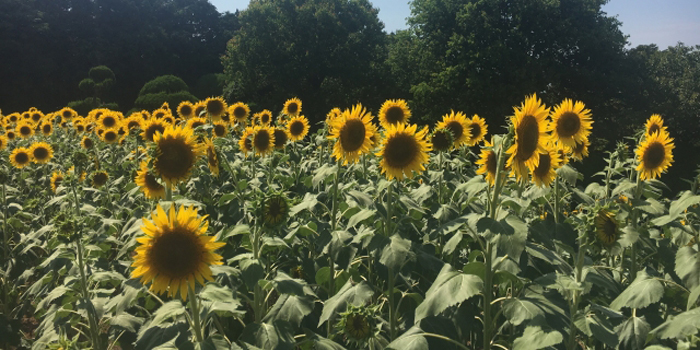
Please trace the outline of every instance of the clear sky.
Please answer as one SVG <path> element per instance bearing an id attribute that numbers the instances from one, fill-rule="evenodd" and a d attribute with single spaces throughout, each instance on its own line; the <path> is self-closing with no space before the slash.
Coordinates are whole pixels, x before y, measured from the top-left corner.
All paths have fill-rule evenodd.
<path id="1" fill-rule="evenodd" d="M 612 0 L 602 9 L 612 16 L 617 16 L 622 23 L 622 31 L 629 36 L 628 40 L 633 47 L 642 44 L 657 44 L 661 49 L 675 45 L 679 40 L 689 46 L 700 45 L 700 0 Z M 390 32 L 407 27 L 406 18 L 410 16 L 409 0 L 369 0 L 379 11 L 379 19 L 384 22 L 386 31 Z M 210 0 L 220 12 L 242 10 L 246 8 L 249 2 L 248 0 Z"/>

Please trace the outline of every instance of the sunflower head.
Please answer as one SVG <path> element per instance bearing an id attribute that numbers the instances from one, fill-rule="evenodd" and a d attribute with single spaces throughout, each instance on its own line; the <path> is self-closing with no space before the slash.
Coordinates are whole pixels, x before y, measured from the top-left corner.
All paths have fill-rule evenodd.
<path id="1" fill-rule="evenodd" d="M 483 140 L 487 133 L 487 126 L 484 119 L 475 114 L 471 119 L 467 119 L 467 132 L 469 132 L 469 140 L 467 144 L 471 147 L 476 145 Z"/>
<path id="2" fill-rule="evenodd" d="M 371 138 L 375 131 L 371 121 L 373 117 L 360 103 L 352 107 L 352 109 L 343 111 L 342 115 L 334 119 L 331 125 L 328 138 L 335 141 L 333 155 L 338 162 L 342 161 L 344 165 L 358 162 L 361 155 L 369 153 L 371 144 Z"/>
<path id="3" fill-rule="evenodd" d="M 613 244 L 617 241 L 620 236 L 620 232 L 618 223 L 615 217 L 615 213 L 606 209 L 601 209 L 598 213 L 595 218 L 596 233 L 598 238 L 604 245 L 609 246 Z"/>
<path id="4" fill-rule="evenodd" d="M 293 116 L 287 123 L 287 130 L 291 140 L 296 141 L 302 140 L 308 133 L 309 129 L 309 123 L 306 117 L 302 116 Z"/>
<path id="5" fill-rule="evenodd" d="M 264 110 L 258 113 L 259 119 L 260 124 L 265 125 L 270 125 L 273 121 L 273 115 L 271 111 L 266 109 L 264 109 Z"/>
<path id="6" fill-rule="evenodd" d="M 270 153 L 274 150 L 274 145 L 275 141 L 274 136 L 274 131 L 272 128 L 264 126 L 255 126 L 253 131 L 252 144 L 255 151 L 256 155 L 262 156 L 266 155 Z"/>
<path id="7" fill-rule="evenodd" d="M 640 174 L 641 180 L 654 179 L 658 177 L 670 167 L 674 160 L 672 152 L 675 147 L 673 140 L 666 131 L 658 131 L 646 137 L 644 141 L 639 145 L 635 151 L 639 163 L 636 169 Z"/>
<path id="8" fill-rule="evenodd" d="M 546 131 L 548 128 L 548 123 L 546 118 L 549 113 L 549 110 L 534 93 L 532 96 L 527 97 L 524 103 L 519 107 L 514 108 L 514 116 L 511 117 L 511 121 L 515 130 L 515 143 L 508 149 L 506 153 L 511 155 L 508 160 L 507 166 L 511 168 L 519 180 L 526 180 L 529 171 L 533 171 L 535 167 L 539 164 L 539 157 L 540 153 L 544 153 L 544 145 L 549 141 L 549 137 Z"/>
<path id="9" fill-rule="evenodd" d="M 407 123 L 411 116 L 411 112 L 405 100 L 401 99 L 396 100 L 388 100 L 384 102 L 380 109 L 379 114 L 379 121 L 383 128 L 387 129 L 389 125 L 394 125 L 398 124 Z"/>
<path id="10" fill-rule="evenodd" d="M 92 176 L 92 186 L 95 188 L 99 188 L 107 183 L 109 176 L 107 172 L 103 171 L 96 171 Z"/>
<path id="11" fill-rule="evenodd" d="M 32 152 L 26 148 L 22 147 L 14 149 L 10 156 L 10 162 L 16 169 L 21 169 L 28 165 L 32 160 Z"/>
<path id="12" fill-rule="evenodd" d="M 62 184 L 64 179 L 64 175 L 62 171 L 58 170 L 53 172 L 50 181 L 50 186 L 53 193 L 56 193 L 58 187 Z"/>
<path id="13" fill-rule="evenodd" d="M 141 138 L 147 141 L 153 142 L 154 138 L 157 133 L 162 133 L 165 131 L 167 124 L 161 120 L 153 118 L 148 119 L 150 120 L 145 121 L 143 125 L 141 134 Z"/>
<path id="14" fill-rule="evenodd" d="M 381 158 L 380 167 L 389 180 L 395 178 L 401 180 L 407 177 L 412 179 L 414 172 L 419 173 L 425 170 L 425 165 L 429 160 L 429 156 L 428 152 L 432 149 L 432 145 L 425 139 L 429 129 L 425 126 L 422 130 L 417 131 L 417 125 L 401 124 L 392 125 L 387 129 L 385 138 L 382 141 L 379 152 L 376 154 Z"/>
<path id="15" fill-rule="evenodd" d="M 69 120 L 72 119 L 78 115 L 78 113 L 73 109 L 69 107 L 63 107 L 58 113 L 59 116 L 65 120 Z"/>
<path id="16" fill-rule="evenodd" d="M 302 104 L 301 100 L 296 97 L 293 98 L 286 101 L 283 108 L 283 112 L 285 115 L 292 116 L 298 116 L 301 112 L 302 108 Z"/>
<path id="17" fill-rule="evenodd" d="M 73 127 L 78 133 L 82 133 L 86 131 L 85 121 L 74 121 L 73 123 Z"/>
<path id="18" fill-rule="evenodd" d="M 275 147 L 277 149 L 283 149 L 290 138 L 287 129 L 278 127 L 274 129 Z"/>
<path id="19" fill-rule="evenodd" d="M 228 107 L 226 103 L 222 97 L 210 97 L 205 100 L 205 104 L 207 113 L 212 119 L 214 121 L 220 120 L 221 116 L 225 113 Z"/>
<path id="20" fill-rule="evenodd" d="M 571 158 L 578 161 L 581 161 L 590 154 L 588 149 L 590 145 L 590 143 L 588 139 L 584 139 L 581 143 L 576 143 L 573 148 L 570 149 L 571 154 Z"/>
<path id="21" fill-rule="evenodd" d="M 451 113 L 443 115 L 442 121 L 437 124 L 437 129 L 445 129 L 449 130 L 452 134 L 454 141 L 452 147 L 457 148 L 469 142 L 470 130 L 469 132 L 468 125 L 466 115 L 462 112 L 457 112 L 451 111 Z"/>
<path id="22" fill-rule="evenodd" d="M 16 132 L 13 130 L 7 130 L 5 134 L 5 135 L 9 141 L 14 140 L 16 137 Z"/>
<path id="23" fill-rule="evenodd" d="M 50 122 L 45 122 L 41 124 L 41 130 L 43 135 L 45 136 L 49 136 L 52 134 L 53 130 L 53 124 Z"/>
<path id="24" fill-rule="evenodd" d="M 207 113 L 205 101 L 200 101 L 195 104 L 194 105 L 194 117 L 203 117 Z"/>
<path id="25" fill-rule="evenodd" d="M 194 117 L 190 119 L 189 119 L 186 124 L 187 128 L 194 130 L 195 130 L 199 127 L 207 124 L 207 120 L 205 118 L 199 117 Z"/>
<path id="26" fill-rule="evenodd" d="M 205 147 L 207 158 L 207 163 L 209 168 L 211 172 L 215 177 L 219 177 L 219 161 L 217 152 L 215 147 L 211 139 L 205 139 Z"/>
<path id="27" fill-rule="evenodd" d="M 346 311 L 340 314 L 340 317 L 336 327 L 340 333 L 344 335 L 345 339 L 350 343 L 358 345 L 358 347 L 363 347 L 370 342 L 372 338 L 376 336 L 378 332 L 378 328 L 375 316 L 378 311 L 376 306 L 357 306 L 349 304 Z"/>
<path id="28" fill-rule="evenodd" d="M 449 150 L 453 146 L 454 142 L 454 138 L 452 133 L 449 129 L 445 128 L 437 128 L 433 133 L 431 137 L 431 142 L 433 146 L 433 149 L 440 152 L 444 152 Z"/>
<path id="29" fill-rule="evenodd" d="M 177 113 L 181 118 L 186 119 L 192 118 L 194 115 L 194 105 L 189 101 L 185 100 L 180 103 L 177 108 Z"/>
<path id="30" fill-rule="evenodd" d="M 664 126 L 664 121 L 662 117 L 658 114 L 654 114 L 646 121 L 645 128 L 645 136 L 650 136 L 655 133 L 660 131 L 667 132 L 667 127 Z"/>
<path id="31" fill-rule="evenodd" d="M 86 135 L 85 137 L 84 135 L 81 141 L 81 147 L 84 149 L 92 149 L 93 145 L 94 147 L 94 142 L 90 137 Z"/>
<path id="32" fill-rule="evenodd" d="M 254 128 L 252 127 L 247 127 L 243 132 L 243 133 L 238 143 L 239 145 L 239 149 L 247 155 L 248 153 L 253 151 L 253 143 L 252 143 L 254 132 Z"/>
<path id="33" fill-rule="evenodd" d="M 556 169 L 561 168 L 561 161 L 559 153 L 553 145 L 547 145 L 545 148 L 545 152 L 540 154 L 539 165 L 532 170 L 531 174 L 533 182 L 539 187 L 549 187 L 556 177 Z"/>
<path id="34" fill-rule="evenodd" d="M 485 140 L 485 144 L 481 151 L 479 159 L 474 163 L 480 165 L 475 174 L 483 175 L 488 183 L 492 186 L 494 185 L 496 176 L 498 158 L 493 148 L 493 144 Z"/>
<path id="35" fill-rule="evenodd" d="M 142 283 L 150 283 L 150 290 L 160 294 L 167 294 L 172 297 L 180 295 L 184 302 L 187 298 L 189 288 L 194 289 L 195 283 L 204 284 L 204 280 L 213 281 L 210 265 L 222 265 L 222 257 L 213 252 L 226 244 L 222 242 L 216 242 L 214 237 L 207 236 L 208 223 L 205 217 L 198 216 L 195 207 L 181 207 L 177 209 L 173 204 L 167 213 L 159 204 L 156 211 L 152 213 L 151 219 L 143 218 L 143 224 L 141 228 L 145 236 L 136 239 L 140 245 L 136 248 L 133 265 L 132 278 L 140 278 Z"/>
<path id="36" fill-rule="evenodd" d="M 8 138 L 4 135 L 0 134 L 0 151 L 4 150 L 7 146 L 9 142 Z"/>
<path id="37" fill-rule="evenodd" d="M 336 107 L 330 110 L 326 116 L 326 124 L 329 125 L 333 122 L 334 119 L 342 115 L 342 110 L 339 108 Z"/>
<path id="38" fill-rule="evenodd" d="M 259 210 L 259 216 L 262 223 L 266 226 L 271 227 L 275 227 L 285 222 L 289 213 L 290 207 L 288 199 L 282 194 L 274 194 L 269 196 L 268 196 L 261 201 L 258 206 Z"/>
<path id="39" fill-rule="evenodd" d="M 119 133 L 117 129 L 108 129 L 103 131 L 100 136 L 102 140 L 106 143 L 111 144 L 118 142 L 120 137 Z"/>
<path id="40" fill-rule="evenodd" d="M 52 146 L 45 142 L 35 142 L 29 149 L 30 154 L 31 152 L 33 162 L 39 164 L 43 164 L 48 163 L 53 156 L 53 150 Z"/>
<path id="41" fill-rule="evenodd" d="M 25 120 L 18 123 L 17 124 L 16 129 L 15 129 L 17 134 L 21 137 L 26 139 L 34 135 L 34 129 L 35 131 L 34 125 L 30 122 L 32 121 Z"/>
<path id="42" fill-rule="evenodd" d="M 166 117 L 171 115 L 171 111 L 168 109 L 158 108 L 152 112 L 152 118 L 158 119 L 162 119 Z"/>
<path id="43" fill-rule="evenodd" d="M 164 199 L 165 197 L 165 187 L 158 180 L 158 179 L 152 172 L 149 168 L 147 161 L 142 161 L 136 175 L 135 182 L 140 188 L 144 194 L 146 198 L 153 200 Z"/>
<path id="44" fill-rule="evenodd" d="M 29 113 L 29 119 L 35 124 L 37 124 L 44 119 L 44 114 L 40 111 L 37 110 Z"/>
<path id="45" fill-rule="evenodd" d="M 218 121 L 213 123 L 213 128 L 212 132 L 214 137 L 223 137 L 227 135 L 228 133 L 228 124 L 222 121 Z"/>
<path id="46" fill-rule="evenodd" d="M 250 109 L 248 105 L 242 102 L 237 102 L 229 107 L 229 113 L 237 123 L 245 124 L 250 113 Z"/>
<path id="47" fill-rule="evenodd" d="M 153 159 L 153 167 L 156 173 L 164 180 L 169 187 L 187 179 L 192 169 L 200 156 L 204 154 L 204 145 L 198 143 L 193 133 L 192 129 L 180 127 L 168 126 L 163 133 L 156 134 L 154 138 L 155 148 L 155 155 Z"/>
<path id="48" fill-rule="evenodd" d="M 584 103 L 580 101 L 575 102 L 570 99 L 565 99 L 560 105 L 555 106 L 551 114 L 552 121 L 548 127 L 548 131 L 551 131 L 553 137 L 567 147 L 574 147 L 576 143 L 580 143 L 589 137 L 592 122 L 590 110 L 586 109 Z"/>
<path id="49" fill-rule="evenodd" d="M 121 121 L 118 117 L 118 115 L 114 113 L 103 113 L 105 114 L 101 114 L 100 118 L 98 120 L 98 126 L 104 128 L 104 129 L 108 129 L 116 127 Z"/>

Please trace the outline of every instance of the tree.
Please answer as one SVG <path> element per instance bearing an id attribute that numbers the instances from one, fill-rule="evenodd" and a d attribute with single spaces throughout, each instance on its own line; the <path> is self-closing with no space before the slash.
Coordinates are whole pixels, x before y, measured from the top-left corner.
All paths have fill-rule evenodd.
<path id="1" fill-rule="evenodd" d="M 68 106 L 72 108 L 82 115 L 87 115 L 90 110 L 102 107 L 116 110 L 119 104 L 113 103 L 105 103 L 103 100 L 106 94 L 112 87 L 116 80 L 115 75 L 111 69 L 105 66 L 97 66 L 90 69 L 88 73 L 88 77 L 80 81 L 79 85 L 79 89 L 90 96 L 83 100 L 69 102 Z"/>
<path id="2" fill-rule="evenodd" d="M 139 95 L 134 104 L 135 110 L 153 110 L 162 106 L 164 102 L 168 102 L 169 106 L 174 109 L 183 101 L 197 102 L 197 98 L 189 92 L 189 88 L 185 82 L 178 77 L 171 75 L 165 75 L 156 78 L 146 83 L 139 92 Z"/>

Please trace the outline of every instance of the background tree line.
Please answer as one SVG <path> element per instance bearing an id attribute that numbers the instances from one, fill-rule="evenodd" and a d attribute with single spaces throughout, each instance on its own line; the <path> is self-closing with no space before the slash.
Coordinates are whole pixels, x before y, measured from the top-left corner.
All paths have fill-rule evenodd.
<path id="1" fill-rule="evenodd" d="M 231 102 L 244 101 L 252 104 L 253 109 L 279 108 L 286 99 L 295 96 L 302 99 L 306 116 L 315 124 L 333 107 L 346 107 L 361 101 L 376 113 L 385 98 L 407 98 L 418 123 L 433 123 L 452 108 L 484 117 L 496 133 L 504 124 L 504 119 L 525 96 L 536 91 L 550 107 L 566 97 L 584 101 L 594 114 L 594 151 L 610 150 L 622 135 L 631 135 L 653 112 L 663 115 L 677 143 L 672 176 L 693 177 L 700 145 L 700 48 L 680 45 L 661 50 L 653 44 L 629 48 L 619 21 L 600 10 L 607 0 L 412 0 L 408 29 L 388 34 L 369 0 L 252 0 L 247 9 L 234 14 L 219 14 L 207 0 L 0 0 L 0 77 L 0 106 L 5 110 L 23 110 L 31 106 L 51 110 L 65 105 L 67 101 L 88 97 L 77 88 L 91 66 L 107 65 L 117 77 L 110 97 L 125 111 L 132 108 L 144 83 L 161 75 L 172 74 L 184 79 L 198 98 L 221 91 L 214 73 L 225 74 L 224 96 Z M 603 162 L 600 152 L 587 162 Z M 600 169 L 600 163 L 582 168 Z"/>

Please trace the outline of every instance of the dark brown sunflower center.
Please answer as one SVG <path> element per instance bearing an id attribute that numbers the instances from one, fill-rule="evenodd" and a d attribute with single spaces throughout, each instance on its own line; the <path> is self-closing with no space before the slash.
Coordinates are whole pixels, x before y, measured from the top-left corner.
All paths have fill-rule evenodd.
<path id="1" fill-rule="evenodd" d="M 239 107 L 241 106 L 234 108 L 233 114 L 236 119 L 240 119 L 245 118 L 246 114 L 246 109 L 243 107 Z"/>
<path id="2" fill-rule="evenodd" d="M 162 133 L 165 131 L 165 127 L 159 124 L 152 124 L 147 128 L 146 133 L 146 139 L 149 141 L 153 141 L 153 138 L 156 132 L 158 132 Z"/>
<path id="3" fill-rule="evenodd" d="M 160 190 L 164 188 L 165 187 L 158 182 L 156 177 L 149 172 L 149 173 L 146 174 L 144 178 L 146 187 L 151 191 L 155 191 Z"/>
<path id="4" fill-rule="evenodd" d="M 653 123 L 649 128 L 648 134 L 650 135 L 654 134 L 654 133 L 659 131 L 661 127 L 659 124 Z"/>
<path id="5" fill-rule="evenodd" d="M 82 132 L 86 129 L 85 128 L 82 124 L 78 124 L 76 128 L 78 132 Z"/>
<path id="6" fill-rule="evenodd" d="M 42 160 L 46 159 L 49 155 L 49 150 L 44 147 L 38 147 L 33 150 L 33 156 L 38 160 Z"/>
<path id="7" fill-rule="evenodd" d="M 287 141 L 287 135 L 284 131 L 279 129 L 275 129 L 274 133 L 275 139 L 275 146 L 276 148 L 280 148 L 284 147 L 284 146 Z"/>
<path id="8" fill-rule="evenodd" d="M 159 153 L 154 164 L 160 175 L 166 179 L 175 180 L 183 178 L 187 175 L 195 161 L 192 147 L 183 140 L 178 138 L 161 139 L 158 145 Z"/>
<path id="9" fill-rule="evenodd" d="M 29 156 L 28 154 L 24 152 L 20 152 L 15 155 L 15 162 L 19 164 L 26 164 L 29 160 Z"/>
<path id="10" fill-rule="evenodd" d="M 250 135 L 245 139 L 244 144 L 246 150 L 252 150 L 253 145 L 252 141 L 253 137 L 254 136 Z"/>
<path id="11" fill-rule="evenodd" d="M 297 103 L 290 103 L 287 108 L 289 113 L 294 114 L 298 111 L 299 107 Z"/>
<path id="12" fill-rule="evenodd" d="M 401 123 L 405 121 L 404 119 L 405 117 L 404 111 L 398 106 L 393 106 L 389 108 L 388 108 L 386 112 L 386 117 L 387 121 L 391 124 Z"/>
<path id="13" fill-rule="evenodd" d="M 255 135 L 253 142 L 254 143 L 254 147 L 259 151 L 265 151 L 269 148 L 270 144 L 270 135 L 267 130 L 262 129 L 258 131 Z"/>
<path id="14" fill-rule="evenodd" d="M 454 139 L 457 140 L 462 136 L 464 132 L 464 128 L 462 124 L 460 122 L 456 121 L 449 121 L 451 122 L 447 123 L 446 128 L 450 130 L 450 132 L 452 132 Z"/>
<path id="15" fill-rule="evenodd" d="M 113 127 L 116 123 L 116 119 L 112 117 L 108 116 L 103 119 L 103 125 L 108 128 L 109 128 Z"/>
<path id="16" fill-rule="evenodd" d="M 412 162 L 416 161 L 419 154 L 419 146 L 414 136 L 404 133 L 398 133 L 387 140 L 383 155 L 384 159 L 389 167 L 393 168 L 404 169 L 408 167 Z"/>
<path id="17" fill-rule="evenodd" d="M 539 127 L 537 119 L 533 116 L 529 115 L 525 115 L 522 119 L 516 131 L 518 137 L 517 144 L 517 157 L 522 161 L 528 160 L 537 149 L 539 140 Z"/>
<path id="18" fill-rule="evenodd" d="M 487 158 L 486 165 L 488 173 L 491 174 L 495 175 L 497 170 L 497 160 L 496 155 L 494 151 L 489 151 Z"/>
<path id="19" fill-rule="evenodd" d="M 184 228 L 176 227 L 171 231 L 167 231 L 153 240 L 152 246 L 147 256 L 148 262 L 155 272 L 168 278 L 177 279 L 184 278 L 196 272 L 203 261 L 206 250 L 196 234 Z"/>
<path id="20" fill-rule="evenodd" d="M 16 136 L 14 132 L 12 132 L 8 131 L 6 135 L 9 140 L 13 140 Z"/>
<path id="21" fill-rule="evenodd" d="M 557 122 L 556 128 L 557 134 L 561 137 L 569 137 L 573 136 L 578 133 L 581 127 L 581 122 L 580 118 L 577 113 L 571 112 L 564 112 L 560 117 Z"/>
<path id="22" fill-rule="evenodd" d="M 44 134 L 47 134 L 51 132 L 52 130 L 52 128 L 50 124 L 45 124 L 42 126 L 42 130 Z"/>
<path id="23" fill-rule="evenodd" d="M 444 151 L 448 149 L 451 145 L 450 139 L 450 135 L 447 134 L 448 131 L 438 131 L 436 132 L 435 132 L 432 138 L 432 143 L 435 150 L 440 151 Z"/>
<path id="24" fill-rule="evenodd" d="M 63 177 L 61 176 L 57 176 L 59 177 L 54 178 L 54 187 L 56 188 L 60 186 L 63 180 Z"/>
<path id="25" fill-rule="evenodd" d="M 472 123 L 469 125 L 470 137 L 472 139 L 479 137 L 481 133 L 481 126 L 477 123 Z"/>
<path id="26" fill-rule="evenodd" d="M 665 159 L 666 154 L 664 145 L 660 142 L 656 141 L 649 144 L 649 145 L 643 154 L 643 158 L 642 156 L 644 167 L 647 169 L 654 169 L 658 167 L 662 164 Z"/>
<path id="27" fill-rule="evenodd" d="M 271 123 L 270 122 L 270 115 L 266 114 L 262 114 L 261 117 L 261 122 L 265 124 Z"/>
<path id="28" fill-rule="evenodd" d="M 365 316 L 359 315 L 353 315 L 349 316 L 348 323 L 349 328 L 348 330 L 351 335 L 357 339 L 363 339 L 369 335 L 369 325 Z"/>
<path id="29" fill-rule="evenodd" d="M 41 114 L 35 113 L 33 113 L 31 118 L 34 122 L 38 122 L 42 118 Z"/>
<path id="30" fill-rule="evenodd" d="M 191 127 L 193 129 L 195 129 L 200 126 L 204 125 L 204 122 L 197 120 L 199 121 L 196 121 L 192 122 Z"/>
<path id="31" fill-rule="evenodd" d="M 104 137 L 107 142 L 112 142 L 116 140 L 118 135 L 113 131 L 109 131 L 105 133 Z"/>
<path id="32" fill-rule="evenodd" d="M 20 128 L 20 134 L 25 135 L 30 135 L 32 131 L 32 129 L 28 126 L 25 125 Z"/>
<path id="33" fill-rule="evenodd" d="M 98 187 L 103 185 L 107 182 L 108 178 L 108 174 L 103 172 L 97 172 L 93 177 L 93 184 Z"/>
<path id="34" fill-rule="evenodd" d="M 83 140 L 83 144 L 84 148 L 88 148 L 86 149 L 92 148 L 93 144 L 93 143 L 92 139 L 87 138 Z"/>
<path id="35" fill-rule="evenodd" d="M 184 116 L 189 116 L 191 115 L 193 111 L 192 107 L 187 105 L 183 105 L 180 109 L 180 114 Z"/>
<path id="36" fill-rule="evenodd" d="M 62 117 L 68 119 L 69 117 L 70 119 L 72 115 L 71 111 L 65 111 L 62 113 Z"/>
<path id="37" fill-rule="evenodd" d="M 214 126 L 214 132 L 216 136 L 221 137 L 225 135 L 226 131 L 226 129 L 224 125 L 223 125 L 218 124 Z"/>
<path id="38" fill-rule="evenodd" d="M 608 214 L 604 213 L 599 213 L 597 226 L 600 237 L 605 243 L 610 244 L 614 243 L 617 238 L 617 225 L 615 221 Z"/>
<path id="39" fill-rule="evenodd" d="M 539 163 L 539 164 L 535 169 L 533 173 L 534 173 L 535 177 L 540 178 L 540 179 L 544 178 L 548 175 L 551 168 L 551 158 L 549 154 L 550 153 L 542 153 L 544 154 L 540 154 Z"/>
<path id="40" fill-rule="evenodd" d="M 223 113 L 224 109 L 224 106 L 222 102 L 217 100 L 212 100 L 207 103 L 206 107 L 209 114 L 217 116 Z"/>
<path id="41" fill-rule="evenodd" d="M 140 127 L 140 123 L 138 121 L 134 120 L 128 122 L 127 126 L 129 129 L 138 128 Z"/>
<path id="42" fill-rule="evenodd" d="M 342 147 L 345 152 L 349 152 L 358 151 L 362 146 L 365 140 L 366 133 L 366 129 L 364 123 L 359 119 L 348 119 L 342 127 L 340 131 L 340 142 Z"/>
<path id="43" fill-rule="evenodd" d="M 304 129 L 304 125 L 302 121 L 296 120 L 292 122 L 289 128 L 290 132 L 293 136 L 299 136 L 303 133 Z"/>
<path id="44" fill-rule="evenodd" d="M 204 113 L 205 108 L 204 106 L 200 106 L 196 108 L 195 107 L 194 113 L 195 117 L 199 117 L 202 113 L 203 111 Z"/>

